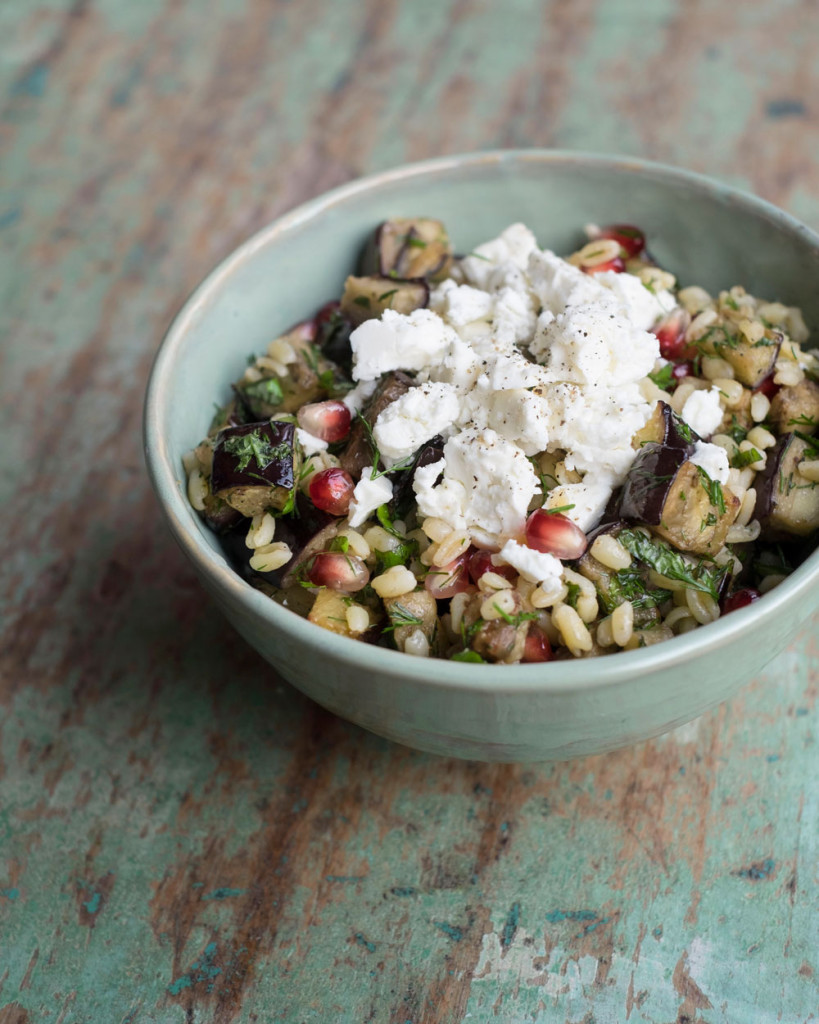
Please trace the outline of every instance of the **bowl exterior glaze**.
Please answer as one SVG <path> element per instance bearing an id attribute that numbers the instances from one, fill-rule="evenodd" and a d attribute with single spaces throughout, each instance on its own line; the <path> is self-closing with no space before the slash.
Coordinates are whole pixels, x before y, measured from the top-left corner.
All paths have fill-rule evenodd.
<path id="1" fill-rule="evenodd" d="M 197 570 L 203 584 L 238 632 L 293 684 L 328 709 L 388 738 L 435 753 L 493 761 L 561 760 L 630 744 L 681 724 L 724 700 L 775 656 L 819 606 L 819 557 L 816 553 L 766 599 L 674 641 L 635 652 L 542 665 L 485 666 L 417 659 L 329 634 L 274 603 L 231 572 L 215 539 L 187 504 L 181 458 L 206 432 L 214 401 L 223 401 L 250 354 L 340 291 L 366 236 L 375 224 L 389 216 L 420 214 L 443 218 L 459 250 L 465 252 L 517 220 L 531 227 L 541 243 L 560 252 L 576 248 L 583 223 L 635 222 L 646 230 L 654 257 L 682 280 L 716 290 L 740 283 L 755 294 L 802 306 L 809 326 L 819 325 L 819 236 L 764 202 L 695 175 L 638 161 L 550 151 L 528 150 L 474 154 L 411 165 L 352 183 L 305 204 L 261 231 L 217 268 L 192 296 L 170 329 L 157 355 L 145 400 L 145 449 L 149 472 L 171 530 Z"/>

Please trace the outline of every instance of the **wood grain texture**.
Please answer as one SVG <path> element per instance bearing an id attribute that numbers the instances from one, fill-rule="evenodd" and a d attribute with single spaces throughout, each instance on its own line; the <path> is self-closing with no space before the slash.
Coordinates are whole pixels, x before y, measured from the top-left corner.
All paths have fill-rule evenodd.
<path id="1" fill-rule="evenodd" d="M 819 228 L 818 5 L 810 0 L 608 2 L 447 0 L 333 5 L 319 0 L 7 0 L 0 8 L 0 383 L 5 414 L 0 479 L 5 541 L 0 575 L 0 1023 L 389 1021 L 393 1024 L 471 1021 L 717 1023 L 817 1020 L 818 994 L 817 622 L 730 704 L 667 737 L 617 754 L 551 767 L 486 766 L 442 760 L 395 747 L 330 716 L 278 681 L 216 615 L 163 528 L 142 467 L 139 432 L 144 379 L 165 324 L 204 272 L 254 229 L 297 202 L 353 176 L 409 159 L 491 146 L 546 145 L 616 151 L 666 160 L 750 187 Z"/>

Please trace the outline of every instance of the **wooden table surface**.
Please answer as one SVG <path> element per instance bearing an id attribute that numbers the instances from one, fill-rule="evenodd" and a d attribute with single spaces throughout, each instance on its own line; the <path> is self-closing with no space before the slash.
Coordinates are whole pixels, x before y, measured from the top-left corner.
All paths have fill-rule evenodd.
<path id="1" fill-rule="evenodd" d="M 212 265 L 270 218 L 337 183 L 410 159 L 487 147 L 538 145 L 637 154 L 704 172 L 756 191 L 819 229 L 819 6 L 811 0 L 654 0 L 412 0 L 299 0 L 3 0 L 0 9 L 0 305 L 3 417 L 0 482 L 5 544 L 0 573 L 0 1024 L 195 1022 L 653 1022 L 798 1022 L 819 1020 L 819 792 L 817 788 L 817 622 L 729 704 L 664 738 L 619 753 L 558 766 L 492 766 L 443 760 L 393 746 L 327 714 L 277 679 L 216 614 L 163 527 L 140 457 L 141 399 L 149 366 L 168 318 Z"/>

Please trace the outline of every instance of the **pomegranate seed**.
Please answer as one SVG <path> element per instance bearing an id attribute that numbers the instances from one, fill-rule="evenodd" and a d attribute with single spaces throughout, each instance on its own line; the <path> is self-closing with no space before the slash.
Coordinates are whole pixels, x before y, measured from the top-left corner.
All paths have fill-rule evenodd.
<path id="1" fill-rule="evenodd" d="M 323 402 L 306 404 L 298 410 L 297 419 L 300 427 L 314 436 L 330 443 L 336 442 L 345 438 L 349 432 L 351 423 L 351 413 L 348 407 L 341 401 L 332 399 Z"/>
<path id="2" fill-rule="evenodd" d="M 688 376 L 693 375 L 693 363 L 686 361 L 675 365 L 672 370 L 672 377 L 678 382 Z"/>
<path id="3" fill-rule="evenodd" d="M 780 385 L 774 384 L 773 374 L 771 374 L 762 381 L 757 387 L 753 389 L 754 393 L 761 393 L 771 400 L 773 399 L 780 389 Z"/>
<path id="4" fill-rule="evenodd" d="M 619 255 L 609 260 L 599 264 L 589 267 L 582 267 L 583 271 L 588 274 L 595 274 L 606 271 L 611 271 L 617 273 L 625 272 L 625 262 Z"/>
<path id="5" fill-rule="evenodd" d="M 505 565 L 495 566 L 492 561 L 492 552 L 485 550 L 473 550 L 468 558 L 468 573 L 475 584 L 485 572 L 493 572 L 513 583 L 518 574 L 511 566 Z"/>
<path id="6" fill-rule="evenodd" d="M 362 559 L 354 555 L 337 552 L 320 552 L 314 558 L 307 575 L 310 582 L 318 586 L 324 586 L 337 591 L 348 593 L 359 591 L 369 582 L 370 574 Z"/>
<path id="7" fill-rule="evenodd" d="M 317 325 L 322 326 L 328 322 L 340 309 L 340 302 L 336 300 L 331 300 L 320 307 L 314 318 Z"/>
<path id="8" fill-rule="evenodd" d="M 316 473 L 311 479 L 309 485 L 309 496 L 315 507 L 330 514 L 340 516 L 347 514 L 354 493 L 355 485 L 353 480 L 349 473 L 339 468 L 330 468 Z"/>
<path id="9" fill-rule="evenodd" d="M 690 323 L 690 317 L 684 309 L 677 308 L 663 318 L 653 331 L 659 341 L 661 354 L 665 359 L 677 361 L 693 359 L 697 354 L 697 349 L 686 344 L 685 338 L 687 329 Z"/>
<path id="10" fill-rule="evenodd" d="M 436 599 L 450 598 L 470 588 L 470 582 L 468 568 L 468 556 L 467 552 L 445 566 L 441 567 L 431 567 L 425 579 L 425 589 Z"/>
<path id="11" fill-rule="evenodd" d="M 291 327 L 287 334 L 296 334 L 299 339 L 312 343 L 316 338 L 318 331 L 318 327 L 316 319 L 312 319 L 303 321 Z"/>
<path id="12" fill-rule="evenodd" d="M 562 513 L 550 513 L 542 509 L 537 509 L 528 516 L 525 529 L 526 543 L 532 549 L 551 554 L 562 560 L 573 560 L 582 556 L 588 545 L 584 532 Z"/>
<path id="13" fill-rule="evenodd" d="M 614 239 L 626 253 L 627 259 L 637 256 L 645 249 L 646 241 L 644 233 L 638 228 L 631 225 L 621 224 L 613 224 L 601 228 L 599 234 L 595 237 L 606 239 Z"/>
<path id="14" fill-rule="evenodd" d="M 550 642 L 547 636 L 540 627 L 531 623 L 527 634 L 522 662 L 527 663 L 545 662 L 552 659 L 552 650 Z"/>
<path id="15" fill-rule="evenodd" d="M 745 607 L 755 602 L 760 599 L 761 595 L 758 590 L 751 588 L 744 588 L 727 597 L 723 602 L 722 607 L 723 614 L 727 614 L 740 608 Z"/>

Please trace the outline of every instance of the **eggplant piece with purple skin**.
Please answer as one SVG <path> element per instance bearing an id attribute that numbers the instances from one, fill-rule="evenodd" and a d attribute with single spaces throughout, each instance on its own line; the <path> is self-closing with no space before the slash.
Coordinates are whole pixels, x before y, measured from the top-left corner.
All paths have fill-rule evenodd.
<path id="1" fill-rule="evenodd" d="M 428 465 L 439 461 L 443 458 L 444 438 L 437 434 L 417 451 L 410 466 L 406 469 L 391 475 L 393 486 L 393 496 L 389 504 L 388 509 L 392 518 L 403 520 L 415 504 L 415 497 L 412 484 L 416 470 L 420 467 Z"/>
<path id="2" fill-rule="evenodd" d="M 373 276 L 359 277 L 349 276 L 346 280 L 340 310 L 355 328 L 368 319 L 379 319 L 387 308 L 405 315 L 428 305 L 429 297 L 429 287 L 425 280 L 414 280 L 400 281 L 387 278 Z"/>
<path id="3" fill-rule="evenodd" d="M 333 301 L 322 307 L 316 316 L 317 332 L 316 343 L 324 356 L 332 363 L 336 365 L 349 377 L 352 370 L 352 351 L 350 343 L 350 335 L 354 327 L 352 321 L 342 313 L 339 301 Z"/>
<path id="4" fill-rule="evenodd" d="M 210 487 L 211 494 L 246 516 L 252 516 L 270 509 L 286 512 L 293 502 L 299 467 L 299 454 L 295 439 L 295 427 L 294 423 L 272 420 L 227 428 L 219 434 L 214 448 Z"/>
<path id="5" fill-rule="evenodd" d="M 409 280 L 425 278 L 436 281 L 446 276 L 452 257 L 452 249 L 443 222 L 430 218 L 396 218 L 382 222 L 377 228 L 365 250 L 361 265 L 361 273 L 402 280 Z"/>
<path id="6" fill-rule="evenodd" d="M 200 515 L 211 530 L 220 535 L 227 534 L 235 530 L 246 517 L 236 509 L 227 503 L 224 499 L 208 493 L 203 500 L 204 508 Z"/>
<path id="7" fill-rule="evenodd" d="M 650 443 L 656 443 L 667 447 L 685 449 L 692 452 L 694 444 L 702 438 L 664 401 L 659 401 L 645 425 L 635 436 L 632 443 L 634 448 L 639 449 Z"/>
<path id="8" fill-rule="evenodd" d="M 696 344 L 701 354 L 722 358 L 732 366 L 736 379 L 745 386 L 752 389 L 758 387 L 773 371 L 784 336 L 781 332 L 768 327 L 759 340 L 752 342 L 733 325 L 724 321 L 710 326 Z"/>
<path id="9" fill-rule="evenodd" d="M 637 455 L 630 469 L 622 491 L 619 513 L 624 521 L 652 526 L 655 533 L 680 550 L 704 556 L 714 556 L 724 545 L 726 536 L 739 511 L 740 502 L 731 492 L 724 490 L 718 481 L 711 480 L 704 471 L 689 460 L 694 445 L 676 448 L 648 442 Z"/>
<path id="10" fill-rule="evenodd" d="M 341 467 L 356 480 L 360 478 L 362 470 L 366 467 L 372 465 L 374 455 L 369 433 L 358 415 L 353 421 L 346 447 L 339 457 Z M 399 370 L 386 375 L 378 385 L 362 411 L 361 415 L 371 429 L 381 412 L 394 401 L 414 386 L 414 380 Z"/>
<path id="11" fill-rule="evenodd" d="M 300 494 L 296 500 L 296 516 L 277 518 L 275 540 L 287 544 L 292 554 L 291 559 L 278 569 L 271 572 L 260 572 L 250 567 L 250 560 L 255 552 L 246 545 L 246 531 L 235 531 L 221 538 L 223 549 L 238 573 L 249 582 L 254 583 L 262 581 L 276 587 L 282 588 L 294 584 L 294 573 L 298 566 L 308 560 L 315 553 L 328 547 L 338 530 L 338 518 L 317 509 L 304 495 Z"/>
<path id="12" fill-rule="evenodd" d="M 263 361 L 257 361 L 256 368 L 262 375 L 260 380 L 250 381 L 241 378 L 233 387 L 236 398 L 242 408 L 245 422 L 255 422 L 284 413 L 294 413 L 304 404 L 323 399 L 339 385 L 347 384 L 344 376 L 337 365 L 328 359 L 325 353 L 315 344 L 320 332 L 315 318 L 297 325 L 279 339 L 291 346 L 296 357 L 286 365 L 287 374 L 279 375 L 273 373 Z"/>
<path id="13" fill-rule="evenodd" d="M 766 466 L 757 476 L 754 484 L 757 494 L 754 516 L 759 521 L 766 540 L 786 539 L 793 536 L 806 537 L 819 528 L 819 483 L 801 475 L 799 468 L 802 462 L 819 460 L 819 440 L 793 432 L 781 437 L 774 448 L 766 452 Z"/>

